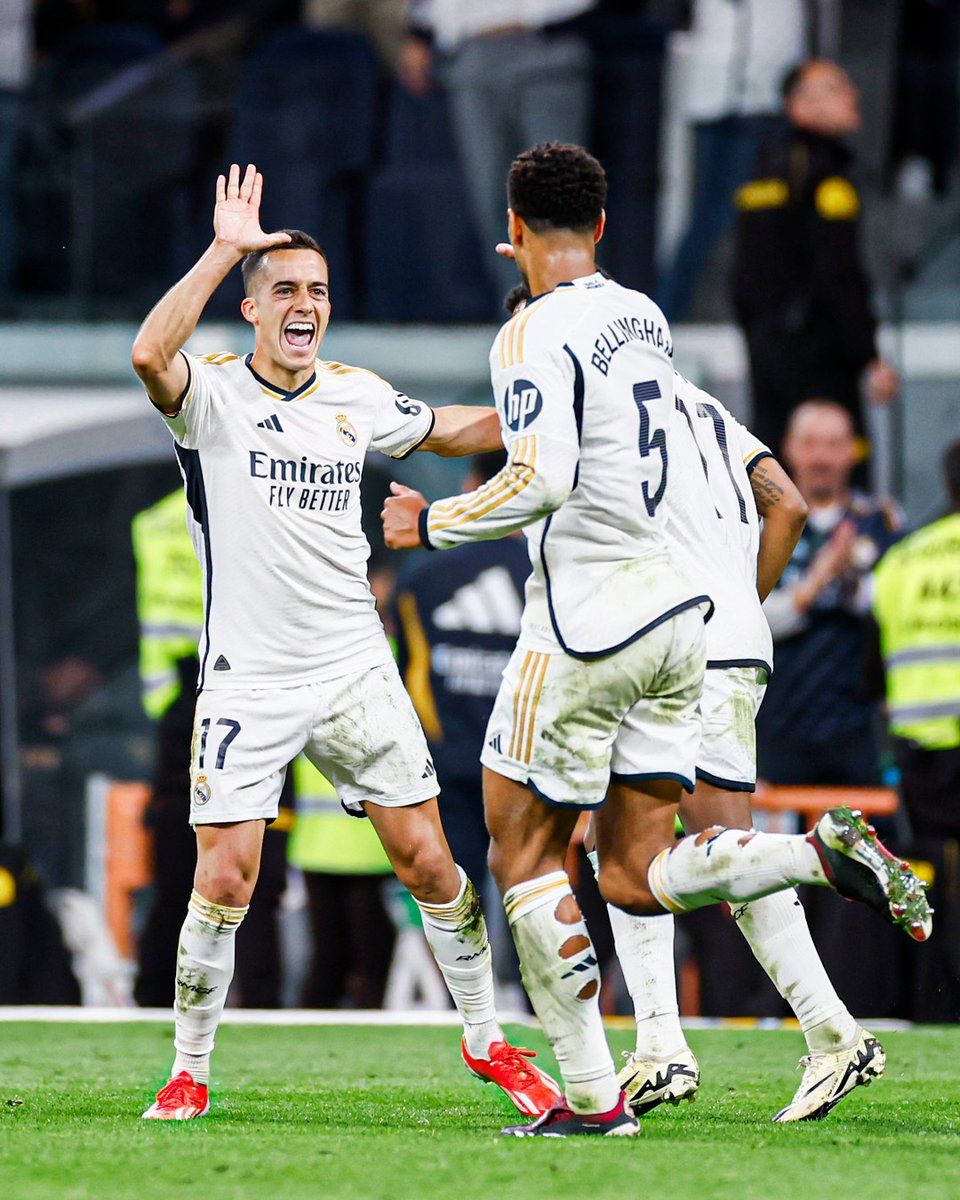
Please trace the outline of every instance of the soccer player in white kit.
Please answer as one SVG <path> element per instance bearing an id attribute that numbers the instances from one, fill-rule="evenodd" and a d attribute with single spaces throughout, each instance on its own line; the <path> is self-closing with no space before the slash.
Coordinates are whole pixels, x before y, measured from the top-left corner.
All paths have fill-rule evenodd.
<path id="1" fill-rule="evenodd" d="M 303 751 L 335 786 L 346 809 L 371 819 L 398 875 L 420 907 L 425 934 L 464 1022 L 462 1054 L 470 1071 L 501 1086 L 521 1112 L 536 1116 L 560 1094 L 556 1084 L 504 1038 L 495 1016 L 490 948 L 476 890 L 451 857 L 438 817 L 436 774 L 419 724 L 400 679 L 366 579 L 368 547 L 360 525 L 360 483 L 368 447 L 400 459 L 418 448 L 458 456 L 492 449 L 502 444 L 495 410 L 452 406 L 435 411 L 396 392 L 374 374 L 316 357 L 331 314 L 327 263 L 315 240 L 296 230 L 265 235 L 260 226 L 261 175 L 234 165 L 218 180 L 212 246 L 146 317 L 133 348 L 133 364 L 173 435 L 187 494 L 190 527 L 203 571 L 205 622 L 199 649 L 200 679 L 191 752 L 190 819 L 197 833 L 198 868 L 178 951 L 174 1013 L 176 1056 L 169 1081 L 143 1116 L 152 1119 L 190 1120 L 207 1112 L 210 1053 L 233 973 L 234 940 L 255 886 L 265 825 L 276 816 L 286 765 Z M 214 289 L 242 259 L 246 294 L 241 311 L 256 333 L 253 354 L 190 356 L 182 351 Z"/>
<path id="2" fill-rule="evenodd" d="M 606 187 L 603 169 L 583 148 L 547 143 L 517 156 L 508 178 L 510 243 L 533 300 L 503 328 L 491 352 L 491 375 L 509 459 L 504 471 L 475 493 L 428 504 L 421 495 L 396 485 L 384 508 L 384 529 L 389 546 L 443 548 L 524 528 L 532 563 L 520 636 L 490 720 L 482 757 L 492 873 L 500 886 L 530 998 L 555 1053 L 565 1084 L 565 1097 L 536 1122 L 504 1131 L 518 1136 L 631 1135 L 640 1129 L 619 1086 L 598 1010 L 599 975 L 591 941 L 564 871 L 564 858 L 581 809 L 595 809 L 600 890 L 608 902 L 636 915 L 685 911 L 722 900 L 747 901 L 803 882 L 834 886 L 881 909 L 923 938 L 931 929 L 929 910 L 917 880 L 878 845 L 864 825 L 834 809 L 807 838 L 714 827 L 675 843 L 674 823 L 682 787 L 693 790 L 700 731 L 699 705 L 706 659 L 703 623 L 712 603 L 676 566 L 662 506 L 669 479 L 675 403 L 669 328 L 652 301 L 603 277 L 596 269 L 595 244 L 603 234 Z"/>
<path id="3" fill-rule="evenodd" d="M 694 794 L 681 796 L 680 813 L 686 833 L 696 834 L 713 825 L 746 828 L 753 823 L 749 798 L 756 785 L 755 719 L 772 666 L 773 642 L 761 603 L 778 580 L 802 531 L 807 506 L 772 453 L 715 398 L 678 374 L 675 378 L 678 420 L 670 453 L 685 486 L 667 492 L 668 527 L 687 576 L 697 576 L 715 603 L 715 613 L 706 627 L 707 661 L 701 705 L 702 728 Z M 757 958 L 797 1017 L 807 1042 L 803 1079 L 791 1103 L 774 1116 L 779 1123 L 824 1117 L 849 1092 L 883 1074 L 885 1055 L 876 1038 L 862 1029 L 836 994 L 812 941 L 801 903 L 792 889 L 731 906 L 732 915 Z M 680 1027 L 674 969 L 672 917 L 635 917 L 609 906 L 617 953 L 634 1004 L 638 1043 L 618 1077 L 637 1117 L 663 1103 L 693 1098 L 699 1083 L 699 1068 Z"/>
<path id="4" fill-rule="evenodd" d="M 676 423 L 672 460 L 685 486 L 667 492 L 668 522 L 674 548 L 681 556 L 687 576 L 701 578 L 716 607 L 706 628 L 707 660 L 701 704 L 702 727 L 694 793 L 681 793 L 680 814 L 686 832 L 696 834 L 711 826 L 745 827 L 753 823 L 749 798 L 756 785 L 755 719 L 772 665 L 773 643 L 762 605 L 789 560 L 805 523 L 806 503 L 770 450 L 736 420 L 720 401 L 675 372 L 676 406 L 683 419 Z M 779 1123 L 822 1118 L 854 1089 L 882 1075 L 886 1057 L 877 1039 L 858 1025 L 834 990 L 812 941 L 801 903 L 792 889 L 731 907 L 737 926 L 800 1023 L 809 1053 L 800 1061 L 805 1073 L 792 1101 L 773 1117 Z M 699 1067 L 680 1026 L 674 964 L 673 917 L 636 917 L 608 905 L 618 958 L 634 1005 L 638 1040 L 618 1078 L 636 1117 L 662 1104 L 692 1099 L 699 1086 Z M 524 306 L 529 297 L 519 286 L 506 303 L 511 314 Z M 592 848 L 588 854 L 596 872 L 599 856 Z"/>

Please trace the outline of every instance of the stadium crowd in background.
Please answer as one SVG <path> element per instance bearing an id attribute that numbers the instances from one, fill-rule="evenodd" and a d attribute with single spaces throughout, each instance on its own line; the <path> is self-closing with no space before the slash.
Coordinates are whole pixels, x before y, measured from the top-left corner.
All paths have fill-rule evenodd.
<path id="1" fill-rule="evenodd" d="M 431 167 L 448 139 L 456 155 L 439 169 L 463 178 L 469 205 L 441 214 L 479 250 L 456 275 L 472 299 L 457 312 L 429 276 L 432 238 L 387 234 L 406 271 L 423 264 L 419 312 L 436 321 L 489 317 L 494 282 L 514 282 L 516 270 L 488 252 L 503 233 L 503 175 L 513 153 L 540 137 L 603 141 L 612 164 L 626 158 L 636 170 L 611 203 L 629 195 L 630 220 L 613 222 L 600 257 L 618 276 L 652 291 L 657 133 L 638 144 L 635 131 L 660 127 L 667 29 L 691 28 L 693 59 L 681 114 L 695 136 L 697 168 L 686 235 L 666 257 L 659 295 L 671 323 L 692 312 L 697 283 L 719 271 L 709 252 L 733 221 L 740 226 L 734 297 L 752 360 L 754 429 L 776 449 L 789 420 L 783 455 L 812 510 L 806 533 L 768 607 L 778 658 L 759 722 L 761 775 L 773 783 L 877 784 L 884 749 L 862 659 L 871 599 L 870 570 L 902 531 L 902 517 L 889 502 L 850 489 L 863 420 L 861 393 L 880 403 L 894 396 L 899 381 L 876 347 L 876 313 L 889 309 L 885 291 L 870 292 L 864 265 L 878 249 L 859 217 L 876 200 L 877 177 L 856 178 L 844 142 L 859 124 L 856 90 L 837 62 L 801 63 L 819 44 L 808 5 L 795 0 L 696 0 L 691 5 L 567 0 L 465 5 L 441 0 L 322 0 L 269 4 L 190 0 L 186 3 L 42 0 L 33 7 L 33 54 L 27 0 L 7 0 L 0 13 L 0 199 L 16 185 L 19 200 L 0 205 L 0 289 L 14 306 L 67 286 L 59 240 L 13 235 L 14 216 L 29 235 L 71 211 L 74 129 L 64 117 L 90 54 L 110 79 L 132 63 L 112 35 L 134 26 L 150 56 L 227 20 L 241 30 L 222 55 L 230 87 L 216 94 L 164 217 L 176 213 L 175 237 L 158 234 L 156 291 L 166 286 L 209 223 L 194 219 L 193 195 L 207 187 L 210 164 L 234 137 L 250 94 L 237 85 L 273 32 L 298 21 L 304 31 L 352 30 L 375 47 L 376 129 L 369 158 L 348 173 L 353 201 L 345 257 L 358 282 L 352 297 L 344 286 L 343 311 L 363 318 L 387 242 L 366 237 L 372 191 L 393 154 L 398 112 L 415 114 L 404 135 Z M 177 478 L 173 467 L 106 473 L 21 491 L 13 502 L 19 569 L 17 631 L 23 652 L 25 761 L 33 861 L 48 884 L 77 884 L 82 877 L 83 780 L 90 769 L 119 763 L 119 733 L 141 749 L 140 768 L 148 774 L 150 728 L 136 708 L 133 564 L 126 532 L 132 515 L 165 495 Z M 343 823 L 335 795 L 295 769 L 304 819 L 289 854 L 304 872 L 317 958 L 302 992 L 308 1004 L 379 1004 L 386 981 L 369 963 L 387 959 L 394 935 L 381 900 L 385 861 L 370 844 L 330 857 L 326 831 L 311 840 L 307 815 Z M 956 149 L 957 16 L 955 6 L 899 0 L 907 40 L 896 48 L 895 139 L 887 166 L 903 193 L 916 188 L 918 158 L 934 192 L 949 192 Z M 470 603 L 449 560 L 404 567 L 399 613 L 414 604 L 433 652 L 427 672 L 439 697 L 448 689 L 442 666 L 491 649 L 489 632 L 453 627 L 449 613 Z M 930 861 L 959 833 L 946 798 L 955 790 L 956 747 L 903 736 L 895 722 L 897 761 L 915 834 L 939 840 Z M 458 735 L 431 744 L 445 789 L 440 798 L 459 859 L 479 879 L 484 851 L 477 793 Z M 185 823 L 165 841 L 178 817 L 184 764 L 164 757 L 163 729 L 151 818 L 165 862 L 193 849 Z M 154 954 L 149 923 L 142 956 L 156 972 L 157 987 L 138 984 L 139 999 L 167 1003 L 171 941 Z M 275 887 L 262 880 L 256 908 L 268 925 L 276 916 L 284 876 L 283 835 L 276 832 Z M 424 673 L 416 625 L 402 631 L 400 652 L 414 700 Z M 475 549 L 501 556 L 514 588 L 523 575 L 523 549 L 504 541 Z M 435 219 L 434 196 L 406 160 L 408 194 Z M 124 265 L 135 237 L 117 246 L 115 265 L 130 289 L 155 283 Z M 273 979 L 262 1000 L 240 980 L 246 1004 L 277 1002 L 277 951 L 267 945 Z M 376 315 L 405 320 L 412 300 L 400 292 Z M 163 869 L 179 913 L 189 873 Z M 181 737 L 190 720 L 189 677 L 180 667 Z M 34 185 L 52 188 L 59 198 L 54 211 L 32 202 Z M 94 312 L 109 299 L 94 281 L 79 310 Z M 455 702 L 443 696 L 438 726 L 457 725 Z M 328 231 L 333 254 L 343 251 L 344 228 L 332 219 Z M 753 30 L 746 42 L 730 20 L 734 8 Z M 787 70 L 786 133 L 777 90 Z M 40 142 L 54 153 L 39 163 L 32 153 Z M 944 607 L 953 613 L 955 594 L 944 584 Z M 345 930 L 342 914 L 370 918 Z M 58 138 L 38 137 L 54 117 Z M 893 554 L 876 577 L 893 578 Z M 132 302 L 115 293 L 112 312 Z M 112 214 L 108 179 L 102 212 Z M 52 272 L 32 269 L 45 255 Z M 97 525 L 78 515 L 96 509 Z"/>

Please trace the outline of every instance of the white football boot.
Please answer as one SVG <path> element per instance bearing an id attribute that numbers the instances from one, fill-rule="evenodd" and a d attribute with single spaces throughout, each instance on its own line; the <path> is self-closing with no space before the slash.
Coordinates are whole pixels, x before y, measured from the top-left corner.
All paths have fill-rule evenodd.
<path id="1" fill-rule="evenodd" d="M 804 1071 L 801 1083 L 791 1103 L 773 1117 L 774 1122 L 781 1123 L 822 1119 L 846 1096 L 857 1086 L 868 1086 L 873 1080 L 882 1076 L 885 1066 L 885 1053 L 877 1039 L 865 1030 L 860 1030 L 859 1037 L 850 1045 L 837 1051 L 811 1053 L 801 1058 L 799 1065 Z"/>
<path id="2" fill-rule="evenodd" d="M 639 1118 L 664 1102 L 675 1105 L 683 1101 L 693 1101 L 699 1086 L 699 1065 L 690 1048 L 685 1046 L 667 1058 L 646 1058 L 632 1052 L 624 1052 L 625 1065 L 618 1074 L 618 1081 L 635 1116 Z"/>

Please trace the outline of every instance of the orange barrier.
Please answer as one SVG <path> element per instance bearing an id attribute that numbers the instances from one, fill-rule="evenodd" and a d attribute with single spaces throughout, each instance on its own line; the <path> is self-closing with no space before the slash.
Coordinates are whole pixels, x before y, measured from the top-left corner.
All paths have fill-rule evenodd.
<path id="1" fill-rule="evenodd" d="M 105 861 L 104 902 L 106 919 L 119 952 L 127 959 L 133 956 L 132 920 L 133 893 L 149 884 L 154 876 L 152 839 L 144 823 L 145 811 L 151 796 L 151 789 L 147 784 L 138 782 L 113 782 L 107 793 L 105 823 Z"/>
<path id="2" fill-rule="evenodd" d="M 812 820 L 818 817 L 829 808 L 844 805 L 853 809 L 858 809 L 868 818 L 892 816 L 899 808 L 899 799 L 895 790 L 888 788 L 859 788 L 826 786 L 804 787 L 785 785 L 768 785 L 760 781 L 752 800 L 753 809 L 760 812 L 775 813 L 792 812 Z"/>

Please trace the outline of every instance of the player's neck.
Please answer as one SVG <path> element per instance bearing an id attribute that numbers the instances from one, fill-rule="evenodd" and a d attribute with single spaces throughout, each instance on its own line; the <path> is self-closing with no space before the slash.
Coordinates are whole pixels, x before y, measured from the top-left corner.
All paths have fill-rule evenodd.
<path id="1" fill-rule="evenodd" d="M 528 278 L 531 294 L 537 296 L 550 292 L 563 283 L 594 274 L 597 271 L 593 246 L 588 249 L 579 246 L 561 245 L 554 248 L 544 249 L 533 261 L 528 263 Z"/>
<path id="2" fill-rule="evenodd" d="M 297 370 L 289 370 L 271 360 L 261 348 L 255 348 L 250 361 L 250 366 L 256 374 L 279 391 L 294 392 L 310 380 L 315 372 L 315 365 L 312 361 L 309 365 Z"/>

